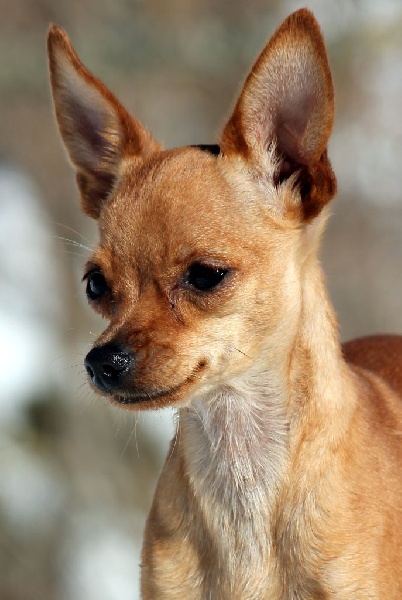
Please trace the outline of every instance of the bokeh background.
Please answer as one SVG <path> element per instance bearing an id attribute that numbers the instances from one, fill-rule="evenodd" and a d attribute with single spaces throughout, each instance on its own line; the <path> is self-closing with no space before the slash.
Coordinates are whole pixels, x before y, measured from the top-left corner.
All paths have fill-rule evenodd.
<path id="1" fill-rule="evenodd" d="M 330 152 L 340 187 L 322 252 L 330 293 L 339 315 L 342 339 L 367 333 L 402 331 L 402 193 L 402 2 L 398 0 L 240 0 L 103 0 L 0 0 L 0 599 L 5 600 L 132 600 L 138 599 L 139 556 L 145 517 L 174 423 L 174 414 L 135 415 L 112 408 L 89 392 L 81 362 L 103 324 L 87 309 L 81 278 L 83 263 L 96 239 L 96 224 L 80 214 L 72 169 L 68 165 L 55 124 L 48 83 L 45 38 L 49 22 L 59 23 L 68 31 L 82 59 L 167 146 L 215 142 L 244 77 L 271 32 L 288 13 L 306 4 L 314 11 L 324 30 L 334 75 L 337 109 Z"/>

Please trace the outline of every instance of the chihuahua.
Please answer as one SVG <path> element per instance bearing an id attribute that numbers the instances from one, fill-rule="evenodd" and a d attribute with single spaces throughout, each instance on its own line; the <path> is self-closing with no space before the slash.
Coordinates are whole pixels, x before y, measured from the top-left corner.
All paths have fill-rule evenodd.
<path id="1" fill-rule="evenodd" d="M 100 242 L 85 268 L 86 292 L 90 305 L 110 322 L 86 357 L 85 365 L 91 385 L 117 405 L 136 411 L 176 406 L 179 427 L 157 486 L 144 537 L 141 587 L 143 600 L 401 600 L 402 592 L 402 336 L 373 336 L 340 345 L 336 320 L 316 253 L 337 184 L 326 152 L 334 114 L 333 86 L 323 37 L 314 16 L 305 8 L 288 17 L 270 39 L 250 72 L 218 144 L 165 150 L 78 58 L 65 32 L 52 25 L 48 40 L 52 89 L 58 125 L 76 173 L 83 211 L 98 221 Z"/>

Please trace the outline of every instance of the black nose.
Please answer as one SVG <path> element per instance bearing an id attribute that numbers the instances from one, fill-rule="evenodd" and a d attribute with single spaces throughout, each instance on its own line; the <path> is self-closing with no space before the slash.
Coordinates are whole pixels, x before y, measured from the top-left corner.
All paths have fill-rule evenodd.
<path id="1" fill-rule="evenodd" d="M 129 373 L 133 366 L 134 360 L 133 354 L 125 347 L 117 344 L 110 343 L 102 346 L 94 347 L 87 355 L 84 362 L 86 370 L 93 384 L 98 387 L 101 391 L 109 393 L 122 389 L 125 377 Z"/>

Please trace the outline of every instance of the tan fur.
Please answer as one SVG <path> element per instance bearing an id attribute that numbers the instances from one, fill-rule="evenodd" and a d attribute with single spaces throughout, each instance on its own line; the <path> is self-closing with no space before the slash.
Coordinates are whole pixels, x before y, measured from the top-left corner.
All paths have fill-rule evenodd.
<path id="1" fill-rule="evenodd" d="M 57 118 L 69 155 L 76 169 L 84 210 L 99 221 L 100 243 L 87 265 L 88 280 L 95 269 L 108 285 L 91 303 L 110 323 L 95 345 L 95 350 L 114 349 L 112 359 L 113 390 L 99 383 L 88 358 L 87 368 L 93 380 L 114 403 L 138 410 L 174 405 L 178 412 L 178 428 L 159 480 L 145 531 L 142 568 L 142 597 L 146 600 L 347 600 L 399 600 L 402 596 L 402 337 L 392 336 L 373 337 L 340 345 L 337 325 L 316 253 L 336 184 L 326 151 L 333 120 L 333 86 L 321 32 L 312 14 L 304 9 L 290 16 L 272 37 L 254 66 L 222 135 L 219 157 L 192 147 L 164 151 L 101 83 L 81 64 L 65 33 L 53 26 L 49 35 L 49 56 Z M 221 282 L 207 291 L 195 287 L 188 273 L 199 264 L 223 273 Z M 101 362 L 101 376 L 111 375 Z"/>

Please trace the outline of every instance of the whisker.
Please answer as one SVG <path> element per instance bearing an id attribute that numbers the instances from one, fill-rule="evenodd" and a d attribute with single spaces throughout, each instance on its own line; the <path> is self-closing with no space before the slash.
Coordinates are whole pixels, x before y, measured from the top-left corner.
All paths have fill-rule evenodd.
<path id="1" fill-rule="evenodd" d="M 171 450 L 168 456 L 166 463 L 166 465 L 169 463 L 178 442 L 179 438 L 179 433 L 180 423 L 177 411 L 174 417 L 175 425 L 176 423 L 176 428 L 175 433 L 173 439 L 173 443 L 171 447 Z"/>
<path id="2" fill-rule="evenodd" d="M 134 427 L 131 432 L 127 440 L 120 456 L 120 460 L 121 459 L 123 458 L 126 451 L 133 436 L 134 434 L 135 438 L 135 444 L 136 448 L 137 456 L 139 459 L 139 455 L 138 442 L 136 432 L 138 420 L 138 415 L 136 415 L 136 417 Z"/>
<path id="3" fill-rule="evenodd" d="M 92 252 L 92 248 L 89 247 L 69 238 L 68 238 L 61 236 L 54 236 L 55 239 L 58 239 L 63 241 L 76 247 L 78 247 L 84 249 L 89 252 Z"/>
<path id="4" fill-rule="evenodd" d="M 56 222 L 55 225 L 62 227 L 70 231 L 81 238 L 86 242 L 88 242 L 88 244 L 92 245 L 91 241 L 80 233 L 69 226 L 62 223 Z"/>
<path id="5" fill-rule="evenodd" d="M 70 251 L 70 250 L 66 248 L 62 248 L 58 250 L 58 251 L 70 256 L 77 256 L 81 258 L 81 259 L 86 257 L 87 255 L 87 253 L 81 252 L 82 253 Z"/>
<path id="6" fill-rule="evenodd" d="M 233 348 L 230 348 L 230 350 L 234 350 L 238 352 L 244 356 L 250 359 L 251 361 L 251 357 L 244 352 L 239 349 L 235 347 L 231 347 Z"/>

